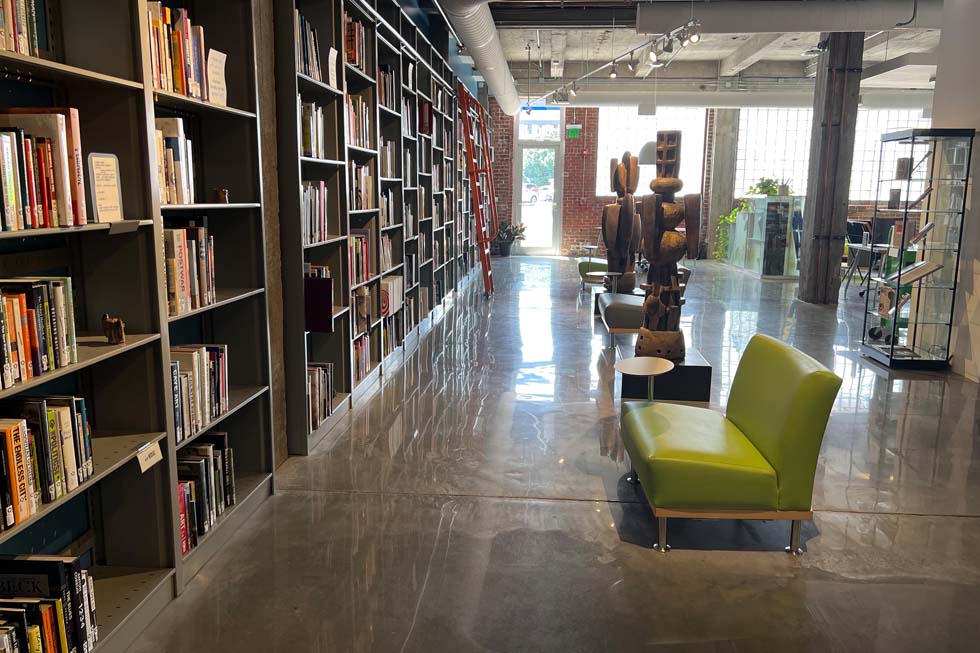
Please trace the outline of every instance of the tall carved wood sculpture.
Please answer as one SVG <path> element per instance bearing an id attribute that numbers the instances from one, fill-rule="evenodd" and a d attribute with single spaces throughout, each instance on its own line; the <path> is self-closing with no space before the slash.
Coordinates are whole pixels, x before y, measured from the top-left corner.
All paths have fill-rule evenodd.
<path id="1" fill-rule="evenodd" d="M 602 236 L 607 252 L 607 264 L 609 272 L 618 272 L 623 274 L 618 283 L 618 292 L 631 293 L 636 285 L 635 274 L 636 253 L 639 249 L 640 241 L 640 221 L 634 198 L 639 178 L 638 158 L 626 151 L 621 160 L 612 159 L 610 163 L 611 179 L 611 189 L 617 194 L 617 203 L 605 206 L 602 218 Z"/>
<path id="2" fill-rule="evenodd" d="M 636 356 L 654 356 L 675 360 L 683 360 L 686 354 L 684 337 L 680 329 L 682 289 L 678 279 L 678 262 L 686 255 L 696 259 L 699 241 L 701 194 L 688 194 L 679 201 L 675 200 L 675 194 L 682 189 L 684 183 L 679 179 L 681 134 L 677 131 L 663 131 L 657 133 L 657 175 L 649 186 L 654 193 L 641 201 L 641 250 L 649 263 L 647 283 L 642 286 L 646 290 L 644 326 L 640 330 L 636 346 Z M 683 225 L 684 232 L 677 231 Z"/>

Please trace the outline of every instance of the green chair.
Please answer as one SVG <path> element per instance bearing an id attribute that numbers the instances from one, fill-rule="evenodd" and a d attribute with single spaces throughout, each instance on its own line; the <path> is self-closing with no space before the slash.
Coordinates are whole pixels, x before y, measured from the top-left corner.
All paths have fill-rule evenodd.
<path id="1" fill-rule="evenodd" d="M 791 544 L 787 551 L 800 554 L 800 521 L 812 519 L 811 501 L 816 464 L 827 422 L 842 380 L 806 354 L 766 335 L 753 336 L 742 356 L 732 385 L 725 415 L 703 408 L 660 402 L 627 402 L 623 404 L 622 437 L 631 461 L 630 481 L 640 483 L 658 521 L 658 550 L 667 551 L 666 527 L 668 518 L 791 520 Z"/>

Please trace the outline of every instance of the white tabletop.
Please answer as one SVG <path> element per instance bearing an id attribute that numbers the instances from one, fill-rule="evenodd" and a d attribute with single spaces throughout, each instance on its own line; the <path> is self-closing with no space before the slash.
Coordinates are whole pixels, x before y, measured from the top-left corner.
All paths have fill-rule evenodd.
<path id="1" fill-rule="evenodd" d="M 886 251 L 891 248 L 891 244 L 874 244 L 848 243 L 847 247 L 852 250 L 868 252 L 877 251 Z"/>
<path id="2" fill-rule="evenodd" d="M 623 276 L 624 273 L 620 272 L 596 271 L 591 271 L 586 273 L 586 276 L 595 277 L 618 277 Z"/>
<path id="3" fill-rule="evenodd" d="M 615 369 L 621 373 L 636 376 L 658 376 L 671 371 L 674 367 L 674 362 L 663 358 L 644 356 L 637 356 L 631 358 L 623 359 L 616 362 Z"/>

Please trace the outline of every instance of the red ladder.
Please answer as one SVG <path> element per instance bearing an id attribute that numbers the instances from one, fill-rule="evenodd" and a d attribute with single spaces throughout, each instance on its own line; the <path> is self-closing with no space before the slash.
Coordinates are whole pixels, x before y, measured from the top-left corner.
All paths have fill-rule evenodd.
<path id="1" fill-rule="evenodd" d="M 491 166 L 490 147 L 488 132 L 488 119 L 485 108 L 477 102 L 461 82 L 458 86 L 458 96 L 460 104 L 465 137 L 466 155 L 466 163 L 473 209 L 476 223 L 476 241 L 478 246 L 483 276 L 485 294 L 489 297 L 494 291 L 490 257 L 490 243 L 497 237 L 499 226 Z M 477 166 L 474 122 L 479 133 L 481 165 Z M 489 223 L 484 212 L 489 207 Z"/>

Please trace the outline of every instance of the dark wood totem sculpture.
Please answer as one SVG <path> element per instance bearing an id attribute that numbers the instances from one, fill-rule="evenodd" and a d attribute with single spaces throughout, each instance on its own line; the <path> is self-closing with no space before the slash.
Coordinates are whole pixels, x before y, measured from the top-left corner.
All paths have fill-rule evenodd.
<path id="1" fill-rule="evenodd" d="M 683 182 L 679 179 L 681 134 L 677 131 L 662 131 L 657 133 L 657 175 L 649 185 L 654 194 L 644 198 L 640 206 L 641 220 L 641 249 L 649 264 L 646 284 L 641 285 L 646 292 L 644 324 L 640 331 L 636 346 L 636 355 L 661 357 L 676 361 L 684 359 L 686 353 L 684 335 L 679 329 L 683 294 L 678 275 L 678 262 L 686 255 L 692 259 L 696 258 L 699 240 L 701 200 L 700 194 L 687 194 L 680 200 L 675 199 L 675 194 L 683 188 Z M 677 231 L 681 226 L 685 232 Z"/>
<path id="2" fill-rule="evenodd" d="M 617 202 L 604 207 L 601 226 L 603 239 L 607 252 L 607 268 L 609 272 L 623 273 L 618 282 L 618 293 L 631 293 L 636 286 L 635 271 L 636 253 L 639 249 L 640 241 L 640 221 L 634 197 L 639 178 L 638 158 L 626 151 L 621 160 L 612 159 L 610 163 L 611 177 L 611 189 L 617 194 Z M 606 290 L 610 290 L 610 281 L 606 279 Z"/>

